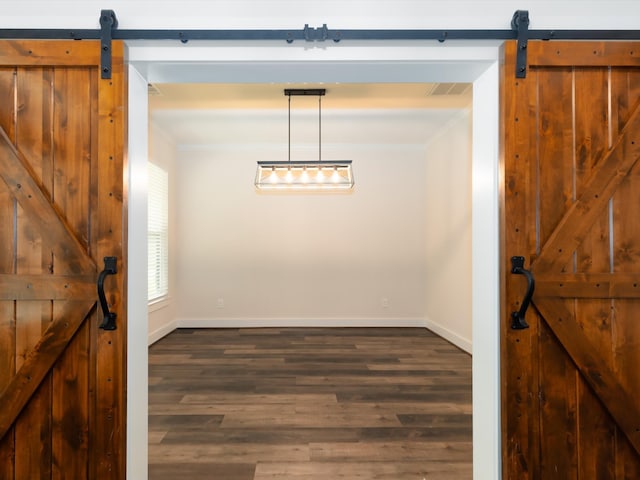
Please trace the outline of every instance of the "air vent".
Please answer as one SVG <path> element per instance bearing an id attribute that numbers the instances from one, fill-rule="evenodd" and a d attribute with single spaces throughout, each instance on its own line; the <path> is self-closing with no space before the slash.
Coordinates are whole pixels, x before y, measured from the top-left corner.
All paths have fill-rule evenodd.
<path id="1" fill-rule="evenodd" d="M 469 83 L 435 83 L 426 96 L 460 95 L 464 94 L 470 87 L 472 85 Z"/>
<path id="2" fill-rule="evenodd" d="M 153 84 L 149 83 L 148 86 L 148 95 L 151 96 L 161 96 L 162 94 L 162 92 Z"/>

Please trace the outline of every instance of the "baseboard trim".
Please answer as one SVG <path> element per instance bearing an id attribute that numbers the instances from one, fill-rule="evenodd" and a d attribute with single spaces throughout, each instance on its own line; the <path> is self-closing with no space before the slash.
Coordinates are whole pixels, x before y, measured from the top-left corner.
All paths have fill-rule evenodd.
<path id="1" fill-rule="evenodd" d="M 266 328 L 289 327 L 420 327 L 425 328 L 425 320 L 421 318 L 382 318 L 378 319 L 372 318 L 297 318 L 293 319 L 283 318 L 245 318 L 223 319 L 183 318 L 177 320 L 177 328 Z"/>
<path id="2" fill-rule="evenodd" d="M 464 351 L 472 355 L 472 344 L 471 340 L 465 338 L 443 326 L 426 318 L 424 322 L 425 327 Z"/>
<path id="3" fill-rule="evenodd" d="M 153 331 L 148 334 L 148 346 L 150 346 L 167 335 L 172 332 L 179 327 L 178 322 L 174 320 L 167 324 Z"/>

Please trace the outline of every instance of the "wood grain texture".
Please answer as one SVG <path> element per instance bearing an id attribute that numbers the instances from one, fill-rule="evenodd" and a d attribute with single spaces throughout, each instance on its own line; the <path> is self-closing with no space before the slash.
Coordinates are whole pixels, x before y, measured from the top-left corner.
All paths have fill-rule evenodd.
<path id="1" fill-rule="evenodd" d="M 14 275 L 16 267 L 15 249 L 16 213 L 16 202 L 4 184 L 0 184 L 0 220 L 3 226 L 0 230 L 0 274 Z M 4 389 L 9 383 L 15 373 L 16 332 L 15 301 L 0 301 L 0 390 Z M 0 126 L 13 137 L 15 130 L 15 68 L 0 68 L 0 95 L 4 100 L 5 108 L 0 108 Z M 0 441 L 0 478 L 15 479 L 15 437 L 13 429 Z"/>
<path id="2" fill-rule="evenodd" d="M 532 194 L 532 186 L 538 181 L 537 144 L 528 125 L 530 112 L 535 110 L 535 100 L 537 96 L 537 72 L 531 70 L 525 79 L 515 81 L 502 81 L 501 86 L 501 130 L 504 185 L 502 191 L 502 219 L 501 244 L 505 245 L 502 263 L 501 297 L 505 303 L 504 312 L 518 311 L 523 295 L 524 282 L 507 274 L 510 257 L 529 252 L 539 253 L 539 238 L 531 233 L 530 225 L 536 222 L 536 196 Z M 502 461 L 505 478 L 530 479 L 540 478 L 539 445 L 539 404 L 536 400 L 538 387 L 538 370 L 529 368 L 531 358 L 537 355 L 539 322 L 529 321 L 530 329 L 515 331 L 510 329 L 511 319 L 507 313 L 501 320 L 501 357 L 510 359 L 501 362 L 502 394 Z M 502 78 L 512 77 L 515 66 L 516 46 L 514 42 L 506 42 L 503 48 L 504 62 L 501 67 Z"/>
<path id="3" fill-rule="evenodd" d="M 26 212 L 33 225 L 41 231 L 46 231 L 48 239 L 53 246 L 54 253 L 75 267 L 76 271 L 86 273 L 95 272 L 96 266 L 88 255 L 86 250 L 74 235 L 72 229 L 65 220 L 65 216 L 55 206 L 51 204 L 46 192 L 38 181 L 35 173 L 30 167 L 26 158 L 11 142 L 6 132 L 0 128 L 0 175 L 9 188 L 11 193 Z"/>
<path id="4" fill-rule="evenodd" d="M 239 329 L 177 330 L 149 348 L 150 374 L 149 437 L 150 480 L 173 479 L 179 471 L 189 472 L 189 479 L 256 479 L 385 478 L 398 480 L 419 478 L 446 479 L 471 478 L 471 357 L 424 329 L 295 328 L 287 329 Z"/>
<path id="5" fill-rule="evenodd" d="M 0 41 L 0 92 L 4 100 L 0 106 L 0 177 L 0 222 L 4 228 L 0 232 L 0 330 L 2 334 L 0 358 L 0 431 L 0 479 L 121 479 L 125 477 L 124 397 L 126 360 L 126 332 L 123 246 L 126 242 L 124 202 L 124 157 L 126 100 L 122 42 L 113 42 L 113 80 L 100 81 L 100 41 Z M 108 280 L 107 297 L 122 323 L 119 330 L 108 334 L 98 332 L 95 281 L 105 255 L 117 255 L 121 277 Z"/>
<path id="6" fill-rule="evenodd" d="M 640 66 L 640 42 L 592 41 L 586 42 L 564 41 L 553 41 L 550 46 L 541 40 L 529 43 L 527 50 L 528 64 L 532 66 L 556 66 L 560 67 L 567 66 L 586 66 L 590 67 L 597 66 L 601 67 L 618 66 Z"/>
<path id="7" fill-rule="evenodd" d="M 126 352 L 127 330 L 126 288 L 127 268 L 126 255 L 127 233 L 126 199 L 125 158 L 127 103 L 127 84 L 124 60 L 124 42 L 118 41 L 112 43 L 112 76 L 110 80 L 98 78 L 100 73 L 95 69 L 90 82 L 97 87 L 97 101 L 89 107 L 97 113 L 97 121 L 94 127 L 98 133 L 95 149 L 96 163 L 96 175 L 91 179 L 96 183 L 93 201 L 98 203 L 99 221 L 92 222 L 91 242 L 95 244 L 95 254 L 101 268 L 105 256 L 115 256 L 118 260 L 118 273 L 105 282 L 105 294 L 111 311 L 117 314 L 117 329 L 113 331 L 97 329 L 95 336 L 95 419 L 90 440 L 93 450 L 90 457 L 92 478 L 108 480 L 119 480 L 126 477 L 126 458 L 125 454 L 126 436 Z M 98 322 L 103 320 L 100 312 Z"/>
<path id="8" fill-rule="evenodd" d="M 503 311 L 507 314 L 502 323 L 503 479 L 535 478 L 618 479 L 634 478 L 640 469 L 639 428 L 640 412 L 635 394 L 640 388 L 640 329 L 636 320 L 640 282 L 640 234 L 635 210 L 640 200 L 640 149 L 640 95 L 638 58 L 631 58 L 638 42 L 529 42 L 530 69 L 526 79 L 513 79 L 515 45 L 508 42 L 504 50 L 502 119 L 504 174 L 503 260 L 506 268 L 512 255 L 524 255 L 536 277 L 536 290 L 527 320 L 531 328 L 525 331 L 511 331 L 508 313 L 518 308 L 524 287 L 522 278 L 503 270 Z"/>

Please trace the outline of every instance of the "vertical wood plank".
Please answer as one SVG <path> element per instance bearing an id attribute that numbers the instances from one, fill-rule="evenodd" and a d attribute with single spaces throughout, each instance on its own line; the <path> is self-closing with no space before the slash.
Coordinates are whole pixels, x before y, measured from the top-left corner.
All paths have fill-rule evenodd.
<path id="1" fill-rule="evenodd" d="M 535 108 L 537 79 L 535 72 L 531 72 L 526 79 L 510 80 L 515 66 L 515 42 L 506 42 L 504 48 L 504 61 L 502 68 L 501 110 L 504 121 L 502 125 L 503 149 L 504 188 L 501 199 L 503 214 L 503 241 L 507 246 L 502 259 L 502 294 L 507 306 L 501 318 L 501 350 L 504 358 L 509 358 L 509 363 L 502 362 L 501 372 L 502 382 L 502 413 L 504 479 L 539 479 L 539 432 L 537 392 L 537 369 L 530 367 L 530 360 L 537 349 L 537 334 L 538 324 L 534 316 L 529 318 L 531 329 L 516 331 L 511 329 L 510 312 L 519 308 L 524 286 L 521 279 L 509 274 L 510 258 L 516 255 L 530 256 L 536 253 L 536 233 L 527 227 L 535 214 L 535 201 L 530 190 L 531 180 L 537 173 L 535 157 L 536 146 L 528 127 L 528 117 Z"/>
<path id="2" fill-rule="evenodd" d="M 53 434 L 52 447 L 53 465 L 52 480 L 60 480 L 70 478 L 81 480 L 87 479 L 88 452 L 89 418 L 89 374 L 90 328 L 88 322 L 84 322 L 54 368 L 53 381 L 55 395 L 52 400 Z"/>
<path id="3" fill-rule="evenodd" d="M 118 260 L 118 274 L 111 278 L 105 291 L 111 310 L 117 314 L 117 331 L 99 330 L 97 334 L 96 355 L 96 422 L 91 431 L 96 435 L 90 440 L 95 449 L 91 457 L 96 478 L 108 480 L 118 480 L 125 477 L 125 435 L 126 415 L 125 408 L 126 360 L 121 353 L 125 351 L 127 325 L 125 288 L 126 270 L 126 261 L 123 256 L 126 239 L 126 215 L 123 219 L 126 202 L 125 182 L 123 175 L 125 167 L 124 162 L 126 111 L 126 76 L 123 60 L 124 42 L 113 42 L 112 80 L 98 80 L 98 129 L 100 133 L 98 147 L 98 206 L 101 220 L 97 228 L 97 244 L 96 259 L 101 267 L 104 256 L 116 256 Z"/>
<path id="4" fill-rule="evenodd" d="M 0 125 L 11 139 L 15 139 L 15 116 L 17 111 L 16 102 L 16 68 L 1 67 L 0 70 L 0 93 L 2 94 L 3 102 L 3 108 L 0 109 Z"/>
<path id="5" fill-rule="evenodd" d="M 16 351 L 15 337 L 16 333 L 15 324 L 15 303 L 11 301 L 0 301 L 0 391 L 7 385 L 15 373 Z M 16 227 L 15 222 L 15 212 L 16 206 L 13 198 L 2 184 L 0 188 L 0 223 L 3 227 L 0 231 L 0 273 L 15 273 L 15 247 L 14 236 Z M 0 98 L 4 99 L 3 104 L 5 108 L 0 108 L 0 125 L 13 138 L 15 131 L 15 70 L 11 68 L 0 68 Z M 0 478 L 13 479 L 14 475 L 15 441 L 13 428 L 0 442 Z"/>
<path id="6" fill-rule="evenodd" d="M 580 452 L 579 465 L 579 478 L 599 480 L 617 479 L 615 471 L 615 459 L 616 427 L 610 416 L 604 409 L 599 401 L 585 381 L 577 374 L 579 419 L 579 430 L 580 434 L 579 443 Z"/>
<path id="7" fill-rule="evenodd" d="M 31 69 L 17 68 L 16 95 L 17 104 L 15 144 L 18 149 L 24 150 L 38 180 L 42 182 L 42 165 L 50 161 L 50 145 L 44 132 L 50 128 L 50 122 L 45 114 L 51 92 L 43 82 L 44 74 L 42 68 Z M 51 380 L 49 375 L 42 384 L 16 423 L 15 429 L 16 441 L 16 476 L 20 478 L 49 479 L 51 474 Z M 44 244 L 46 235 L 32 224 L 22 208 L 18 207 L 17 240 L 17 260 L 16 273 L 21 274 L 48 274 L 51 270 L 50 260 L 51 256 Z M 37 344 L 51 320 L 51 302 L 35 301 L 17 301 L 16 316 L 16 339 L 18 357 L 16 363 L 16 369 L 20 366 L 33 347 Z"/>
<path id="8" fill-rule="evenodd" d="M 91 144 L 96 139 L 91 136 L 92 112 L 91 69 L 77 68 L 73 69 L 55 69 L 53 73 L 54 95 L 52 129 L 54 162 L 53 202 L 64 210 L 66 219 L 81 242 L 88 247 L 90 210 Z M 72 478 L 81 480 L 87 477 L 89 418 L 90 330 L 86 321 L 68 345 L 63 356 L 54 366 L 53 385 L 56 394 L 52 402 L 53 430 L 52 444 L 54 469 L 52 479 Z M 71 274 L 78 273 L 62 259 L 55 257 L 53 265 L 56 274 Z M 53 309 L 57 310 L 59 306 L 55 304 Z"/>
<path id="9" fill-rule="evenodd" d="M 578 437 L 577 422 L 576 377 L 577 373 L 574 365 L 547 325 L 543 323 L 540 329 L 540 355 L 538 360 L 540 372 L 540 396 L 541 410 L 540 414 L 541 458 L 541 478 L 548 479 L 578 479 Z"/>
<path id="10" fill-rule="evenodd" d="M 613 259 L 615 272 L 631 272 L 636 273 L 640 271 L 640 227 L 635 220 L 637 213 L 637 206 L 640 201 L 640 167 L 636 166 L 622 183 L 612 199 L 613 209 Z M 612 324 L 613 344 L 613 368 L 621 382 L 630 392 L 640 392 L 640 324 L 634 320 L 640 307 L 640 301 L 632 299 L 616 300 L 614 307 Z M 626 124 L 630 112 L 640 99 L 640 71 L 626 69 L 611 69 L 612 132 L 615 136 Z M 617 478 L 623 479 L 640 477 L 640 458 L 628 447 L 626 437 L 618 432 L 618 438 L 616 444 L 616 462 Z"/>
<path id="11" fill-rule="evenodd" d="M 580 196 L 586 183 L 591 176 L 597 161 L 604 156 L 612 140 L 610 132 L 609 76 L 607 70 L 577 68 L 575 72 L 575 131 L 576 197 Z M 589 387 L 579 377 L 578 381 L 579 427 L 579 470 L 581 478 L 614 478 L 615 452 L 615 425 Z M 613 300 L 584 300 L 575 303 L 576 316 L 585 334 L 611 366 Z M 608 208 L 595 222 L 590 232 L 576 251 L 576 273 L 607 273 L 611 271 L 609 213 Z"/>
<path id="12" fill-rule="evenodd" d="M 538 77 L 538 102 L 535 121 L 530 126 L 537 132 L 538 148 L 539 178 L 536 185 L 538 202 L 538 236 L 540 245 L 544 245 L 575 197 L 574 173 L 575 169 L 573 146 L 574 137 L 573 126 L 574 105 L 572 68 L 540 69 Z M 541 407 L 540 416 L 541 478 L 571 479 L 577 477 L 577 412 L 575 384 L 575 368 L 546 325 L 540 328 L 540 340 L 536 363 L 538 363 Z"/>
<path id="13" fill-rule="evenodd" d="M 88 246 L 89 234 L 90 163 L 92 132 L 90 79 L 92 70 L 83 68 L 69 69 L 55 69 L 54 76 L 54 107 L 53 130 L 55 138 L 53 151 L 55 175 L 53 187 L 55 204 L 62 210 L 67 221 L 72 226 L 76 236 L 84 246 Z M 56 263 L 56 272 L 68 271 L 64 259 L 57 258 Z"/>

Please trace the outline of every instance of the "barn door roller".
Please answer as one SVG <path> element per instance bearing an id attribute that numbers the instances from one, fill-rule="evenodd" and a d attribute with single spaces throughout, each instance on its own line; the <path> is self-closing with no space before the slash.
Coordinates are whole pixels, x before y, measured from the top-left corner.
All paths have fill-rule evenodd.
<path id="1" fill-rule="evenodd" d="M 527 62 L 528 31 L 529 21 L 529 15 L 527 10 L 517 10 L 514 14 L 511 23 L 511 27 L 517 34 L 517 44 L 516 73 L 516 78 L 526 78 Z"/>
<path id="2" fill-rule="evenodd" d="M 524 257 L 520 256 L 513 256 L 511 259 L 512 265 L 511 274 L 523 274 L 527 279 L 527 289 L 519 310 L 511 313 L 512 321 L 511 328 L 517 330 L 529 328 L 529 326 L 525 320 L 525 314 L 531 302 L 535 286 L 535 281 L 532 273 L 528 270 L 524 269 Z"/>
<path id="3" fill-rule="evenodd" d="M 102 10 L 100 18 L 101 32 L 101 79 L 111 79 L 112 69 L 112 45 L 113 33 L 117 26 L 117 19 L 114 10 Z"/>

